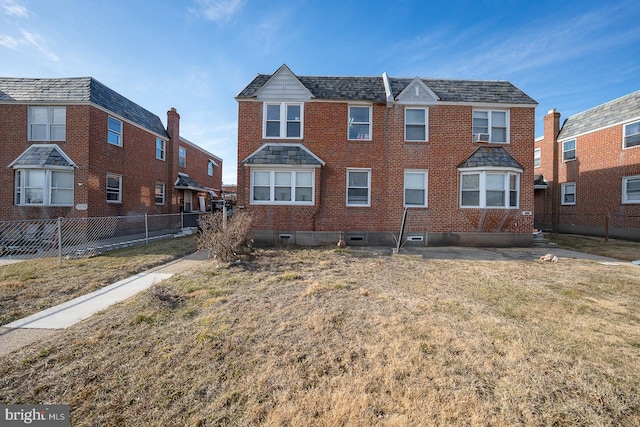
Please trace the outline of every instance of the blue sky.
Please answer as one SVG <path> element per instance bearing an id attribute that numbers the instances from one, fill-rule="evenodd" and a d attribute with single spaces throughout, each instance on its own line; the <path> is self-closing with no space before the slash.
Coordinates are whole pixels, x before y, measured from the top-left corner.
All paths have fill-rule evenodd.
<path id="1" fill-rule="evenodd" d="M 174 106 L 181 115 L 181 135 L 224 159 L 223 182 L 230 185 L 236 182 L 237 144 L 237 104 L 234 98 L 257 73 L 272 73 L 285 62 L 297 75 L 372 76 L 386 72 L 393 77 L 413 77 L 509 80 L 539 102 L 536 115 L 536 136 L 542 135 L 542 116 L 555 107 L 563 118 L 640 89 L 640 4 L 637 0 L 585 1 L 465 1 L 277 0 L 0 0 L 0 75 L 7 77 L 68 77 L 91 76 L 160 117 L 166 124 L 166 111 Z"/>

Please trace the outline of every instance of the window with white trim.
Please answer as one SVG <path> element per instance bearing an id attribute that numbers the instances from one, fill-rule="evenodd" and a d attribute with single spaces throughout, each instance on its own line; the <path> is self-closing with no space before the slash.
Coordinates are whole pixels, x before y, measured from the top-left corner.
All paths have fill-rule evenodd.
<path id="1" fill-rule="evenodd" d="M 271 138 L 298 139 L 302 138 L 303 120 L 303 103 L 264 103 L 264 121 L 263 134 L 265 138 Z"/>
<path id="2" fill-rule="evenodd" d="M 155 147 L 156 155 L 156 159 L 163 160 L 165 160 L 166 156 L 166 141 L 160 138 L 156 138 L 156 149 Z"/>
<path id="3" fill-rule="evenodd" d="M 108 143 L 118 146 L 122 146 L 122 128 L 123 124 L 122 121 L 109 116 L 108 119 Z"/>
<path id="4" fill-rule="evenodd" d="M 29 136 L 28 137 L 30 141 L 66 141 L 66 106 L 29 106 L 28 121 Z"/>
<path id="5" fill-rule="evenodd" d="M 214 165 L 213 161 L 209 160 L 208 162 L 208 166 L 207 170 L 208 176 L 213 176 L 214 166 Z"/>
<path id="6" fill-rule="evenodd" d="M 536 167 L 536 168 L 541 166 L 541 148 L 536 148 L 534 151 L 534 167 Z"/>
<path id="7" fill-rule="evenodd" d="M 404 207 L 427 207 L 427 187 L 428 179 L 426 170 L 405 170 L 404 175 Z"/>
<path id="8" fill-rule="evenodd" d="M 164 205 L 165 203 L 165 184 L 163 183 L 156 183 L 155 186 L 155 204 L 158 205 Z"/>
<path id="9" fill-rule="evenodd" d="M 61 170 L 33 168 L 35 169 L 15 169 L 15 194 L 14 201 L 16 205 L 64 206 L 72 206 L 74 201 L 74 174 L 73 170 Z"/>
<path id="10" fill-rule="evenodd" d="M 624 177 L 622 181 L 622 202 L 626 204 L 635 203 L 640 203 L 640 175 L 636 176 Z"/>
<path id="11" fill-rule="evenodd" d="M 371 106 L 363 105 L 349 105 L 348 132 L 348 140 L 371 140 Z"/>
<path id="12" fill-rule="evenodd" d="M 428 140 L 428 108 L 419 108 L 407 107 L 405 110 L 405 141 L 416 141 L 423 142 Z"/>
<path id="13" fill-rule="evenodd" d="M 628 148 L 640 145 L 640 121 L 629 123 L 624 125 L 624 148 Z"/>
<path id="14" fill-rule="evenodd" d="M 287 204 L 310 205 L 314 205 L 314 188 L 315 170 L 273 170 L 253 169 L 251 177 L 251 204 Z"/>
<path id="15" fill-rule="evenodd" d="M 461 172 L 460 201 L 461 207 L 487 208 L 518 208 L 519 204 L 520 173 L 509 171 L 490 170 L 492 171 Z"/>
<path id="16" fill-rule="evenodd" d="M 106 174 L 106 198 L 107 202 L 112 203 L 122 203 L 122 176 L 114 174 Z"/>
<path id="17" fill-rule="evenodd" d="M 562 160 L 564 161 L 568 161 L 575 160 L 576 158 L 576 139 L 566 141 L 562 142 Z"/>
<path id="18" fill-rule="evenodd" d="M 370 197 L 371 187 L 370 183 L 371 179 L 371 169 L 347 169 L 347 198 L 346 202 L 347 206 L 370 206 Z"/>
<path id="19" fill-rule="evenodd" d="M 473 142 L 509 143 L 509 111 L 481 110 L 473 110 Z"/>
<path id="20" fill-rule="evenodd" d="M 561 198 L 562 196 L 561 203 L 563 205 L 576 205 L 576 186 L 575 182 L 570 182 L 568 183 L 561 183 Z"/>
<path id="21" fill-rule="evenodd" d="M 186 167 L 186 148 L 182 147 L 179 147 L 178 152 L 178 163 L 179 167 Z"/>

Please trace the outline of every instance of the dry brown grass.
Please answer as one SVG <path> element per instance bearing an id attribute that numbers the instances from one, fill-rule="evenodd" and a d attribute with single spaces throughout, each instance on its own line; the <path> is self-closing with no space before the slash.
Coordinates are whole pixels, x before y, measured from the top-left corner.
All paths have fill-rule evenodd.
<path id="1" fill-rule="evenodd" d="M 561 248 L 573 250 L 630 261 L 640 260 L 640 242 L 635 242 L 616 239 L 605 239 L 601 237 L 588 236 L 565 234 L 553 234 L 549 233 L 544 236 L 561 247 Z"/>
<path id="2" fill-rule="evenodd" d="M 262 250 L 238 266 L 218 265 L 211 261 L 46 340 L 0 359 L 0 403 L 69 403 L 73 426 L 121 425 L 192 426 L 214 425 L 397 426 L 450 425 L 611 425 L 634 426 L 640 424 L 640 290 L 639 267 L 631 265 L 608 266 L 592 261 L 563 259 L 557 264 L 529 261 L 428 260 L 418 255 L 386 255 L 369 250 L 303 249 L 297 250 Z"/>
<path id="3" fill-rule="evenodd" d="M 55 258 L 33 260 L 0 266 L 0 326 L 96 290 L 100 288 L 146 270 L 194 252 L 197 246 L 194 237 L 186 237 L 177 239 L 166 240 L 145 245 L 109 252 L 97 257 L 73 260 L 65 260 L 61 263 Z"/>

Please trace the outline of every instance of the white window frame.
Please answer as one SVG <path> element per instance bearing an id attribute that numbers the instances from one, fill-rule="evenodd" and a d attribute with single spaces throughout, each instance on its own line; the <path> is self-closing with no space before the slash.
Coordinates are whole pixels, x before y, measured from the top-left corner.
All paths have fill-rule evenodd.
<path id="1" fill-rule="evenodd" d="M 353 207 L 371 207 L 371 168 L 348 168 L 346 172 L 346 206 Z M 366 187 L 360 186 L 350 186 L 349 182 L 350 174 L 353 173 L 361 173 L 366 171 L 367 175 L 367 183 Z M 367 188 L 367 196 L 366 203 L 361 203 L 350 201 L 350 189 L 362 189 Z"/>
<path id="2" fill-rule="evenodd" d="M 640 204 L 640 193 L 637 199 L 629 199 L 629 194 L 628 187 L 630 181 L 637 181 L 640 185 L 640 175 L 634 176 L 628 176 L 622 178 L 622 204 Z"/>
<path id="3" fill-rule="evenodd" d="M 66 141 L 66 106 L 28 106 L 28 141 Z M 34 118 L 35 112 L 37 110 L 46 110 L 46 122 L 40 123 L 36 122 Z M 34 134 L 34 128 L 37 126 L 45 126 L 45 134 L 44 138 L 37 138 Z M 64 123 L 56 122 L 56 112 L 63 112 Z M 63 135 L 57 137 L 53 135 L 58 133 L 61 128 Z M 58 132 L 52 130 L 58 128 Z"/>
<path id="4" fill-rule="evenodd" d="M 181 146 L 179 146 L 178 151 L 178 166 L 184 168 L 186 168 L 186 163 L 187 151 L 185 147 Z"/>
<path id="5" fill-rule="evenodd" d="M 123 179 L 122 175 L 118 174 L 106 173 L 106 199 L 107 203 L 122 203 L 122 179 Z M 109 187 L 109 178 L 118 180 L 118 187 Z M 117 194 L 117 200 L 109 200 L 109 194 Z"/>
<path id="6" fill-rule="evenodd" d="M 284 102 L 280 103 L 274 102 L 265 102 L 263 108 L 263 139 L 303 139 L 304 121 L 304 103 L 300 102 Z M 269 120 L 267 112 L 270 105 L 279 107 L 279 115 L 278 120 Z M 297 106 L 300 110 L 300 118 L 290 120 L 288 117 L 288 110 L 290 106 Z M 268 136 L 267 134 L 268 122 L 278 122 L 278 135 L 274 135 Z M 288 127 L 288 123 L 299 123 L 299 135 L 289 136 Z"/>
<path id="7" fill-rule="evenodd" d="M 164 205 L 165 203 L 165 191 L 166 187 L 165 183 L 161 182 L 156 182 L 154 189 L 154 196 L 155 204 L 158 205 Z M 159 187 L 160 188 L 160 192 L 158 192 Z M 162 201 L 158 201 L 159 198 Z"/>
<path id="8" fill-rule="evenodd" d="M 522 171 L 510 168 L 492 168 L 483 170 L 473 169 L 468 169 L 460 170 L 459 201 L 459 207 L 464 208 L 501 209 L 518 209 L 520 200 L 521 190 L 520 191 L 521 184 L 520 180 Z M 494 192 L 503 191 L 503 205 L 487 205 L 487 192 Z M 463 189 L 463 176 L 478 175 L 478 188 Z M 478 192 L 478 205 L 463 204 L 463 192 L 470 191 Z M 500 175 L 503 177 L 501 189 L 489 189 L 488 176 Z M 515 204 L 512 204 L 511 197 L 515 192 Z"/>
<path id="9" fill-rule="evenodd" d="M 404 207 L 424 208 L 428 207 L 428 170 L 418 170 L 408 169 L 404 171 L 404 189 L 403 193 L 404 197 Z M 424 200 L 422 204 L 407 203 L 407 190 L 422 190 L 424 193 Z M 422 180 L 422 186 L 419 188 L 409 188 L 407 184 L 407 175 L 421 176 Z"/>
<path id="10" fill-rule="evenodd" d="M 562 146 L 562 161 L 565 162 L 573 161 L 577 159 L 577 146 L 576 139 L 572 139 L 564 141 L 561 142 Z M 566 148 L 566 144 L 572 142 L 573 142 L 573 147 L 572 149 L 568 149 Z M 569 158 L 567 157 L 567 153 L 570 153 L 568 152 L 573 152 L 573 157 Z"/>
<path id="11" fill-rule="evenodd" d="M 640 147 L 640 121 L 635 121 L 623 125 L 623 149 L 633 148 L 636 147 Z M 627 134 L 628 129 L 632 126 L 637 128 L 636 132 L 629 134 Z M 633 145 L 627 145 L 627 139 L 632 139 L 630 138 L 634 138 Z"/>
<path id="12" fill-rule="evenodd" d="M 213 176 L 214 170 L 214 165 L 213 161 L 209 160 L 208 159 L 207 172 L 208 176 Z"/>
<path id="13" fill-rule="evenodd" d="M 487 109 L 478 108 L 473 110 L 472 117 L 473 123 L 473 127 L 472 131 L 474 136 L 477 134 L 488 134 L 489 137 L 487 142 L 497 144 L 510 144 L 510 109 L 503 110 Z M 494 120 L 494 113 L 504 113 L 505 121 L 505 141 L 495 141 L 495 134 L 494 129 L 502 128 L 495 125 Z M 486 119 L 483 117 L 476 117 L 476 113 L 486 113 L 487 126 L 476 126 L 475 121 L 477 119 Z"/>
<path id="14" fill-rule="evenodd" d="M 166 142 L 164 139 L 157 137 L 156 140 L 155 153 L 156 151 L 156 159 L 164 161 L 166 160 Z"/>
<path id="15" fill-rule="evenodd" d="M 347 134 L 348 140 L 364 141 L 368 141 L 372 140 L 372 106 L 369 104 L 348 104 L 348 125 Z M 368 108 L 368 121 L 365 122 L 363 121 L 356 122 L 351 111 L 352 108 Z M 356 137 L 352 138 L 351 135 L 351 126 L 367 126 L 367 133 L 358 133 Z"/>
<path id="16" fill-rule="evenodd" d="M 32 168 L 31 168 L 23 168 L 14 170 L 14 204 L 18 206 L 74 206 L 74 171 L 71 169 Z M 71 175 L 71 186 L 67 187 L 53 187 L 53 174 L 66 174 Z M 26 175 L 34 172 L 42 172 L 42 186 L 26 187 Z M 56 198 L 52 194 L 55 190 L 71 192 L 71 203 L 54 203 L 52 199 Z M 42 202 L 30 203 L 26 200 L 27 194 L 29 189 L 42 190 Z"/>
<path id="17" fill-rule="evenodd" d="M 313 206 L 315 203 L 315 168 L 300 168 L 296 169 L 286 168 L 275 168 L 271 169 L 261 168 L 252 168 L 251 173 L 250 203 L 254 205 L 294 205 Z M 256 174 L 268 175 L 268 183 L 258 187 L 268 187 L 269 199 L 255 200 L 256 194 L 255 190 Z M 290 200 L 278 200 L 277 188 L 288 188 Z M 311 191 L 311 200 L 298 200 L 300 195 L 297 190 L 308 189 L 309 187 Z M 277 180 L 278 176 L 285 176 L 289 173 L 289 183 L 285 185 L 278 185 Z M 310 183 L 303 182 L 303 176 L 310 175 Z"/>
<path id="18" fill-rule="evenodd" d="M 107 128 L 108 132 L 107 143 L 117 146 L 122 147 L 123 143 L 123 121 L 112 116 L 108 116 L 107 124 L 108 124 Z M 111 123 L 119 123 L 119 130 L 112 129 Z M 115 138 L 115 141 L 112 141 L 112 138 Z"/>
<path id="19" fill-rule="evenodd" d="M 534 168 L 538 168 L 541 167 L 541 148 L 538 148 L 534 149 Z"/>
<path id="20" fill-rule="evenodd" d="M 571 206 L 576 204 L 576 182 L 567 182 L 561 184 L 561 205 Z M 573 197 L 573 201 L 567 201 L 566 197 L 570 195 L 574 196 Z"/>
<path id="21" fill-rule="evenodd" d="M 428 107 L 405 107 L 405 117 L 404 136 L 404 140 L 408 142 L 427 142 L 429 138 L 428 137 L 428 124 L 429 122 Z M 410 110 L 419 110 L 424 112 L 424 123 L 417 123 L 409 122 L 407 116 L 407 112 Z M 424 127 L 424 139 L 409 139 L 407 130 L 411 126 L 416 127 L 420 126 Z"/>

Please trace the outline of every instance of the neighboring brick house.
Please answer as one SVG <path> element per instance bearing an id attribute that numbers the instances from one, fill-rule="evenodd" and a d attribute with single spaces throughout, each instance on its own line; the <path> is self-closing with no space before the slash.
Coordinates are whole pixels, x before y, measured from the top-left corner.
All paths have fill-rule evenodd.
<path id="1" fill-rule="evenodd" d="M 640 240 L 640 90 L 630 94 L 569 117 L 560 125 L 560 113 L 553 109 L 544 118 L 544 136 L 536 139 L 534 155 L 536 164 L 535 172 L 541 185 L 535 192 L 535 225 L 543 229 L 558 232 L 616 237 L 627 239 Z"/>
<path id="2" fill-rule="evenodd" d="M 221 189 L 222 160 L 180 136 L 180 117 L 174 108 L 168 110 L 166 130 L 160 118 L 90 77 L 41 79 L 23 78 L 0 78 L 0 178 L 5 184 L 0 189 L 0 220 L 75 217 L 117 216 L 139 214 L 163 214 L 200 209 L 202 199 L 206 208 Z"/>
<path id="3" fill-rule="evenodd" d="M 393 244 L 400 232 L 406 207 L 406 221 L 402 240 L 423 245 L 446 245 L 527 246 L 532 244 L 533 215 L 533 145 L 536 102 L 509 82 L 410 78 L 374 77 L 330 77 L 297 76 L 284 64 L 273 75 L 257 75 L 238 95 L 238 208 L 248 210 L 255 216 L 254 237 L 258 243 L 275 244 L 289 242 L 304 245 L 336 243 L 341 235 L 348 244 Z"/>

